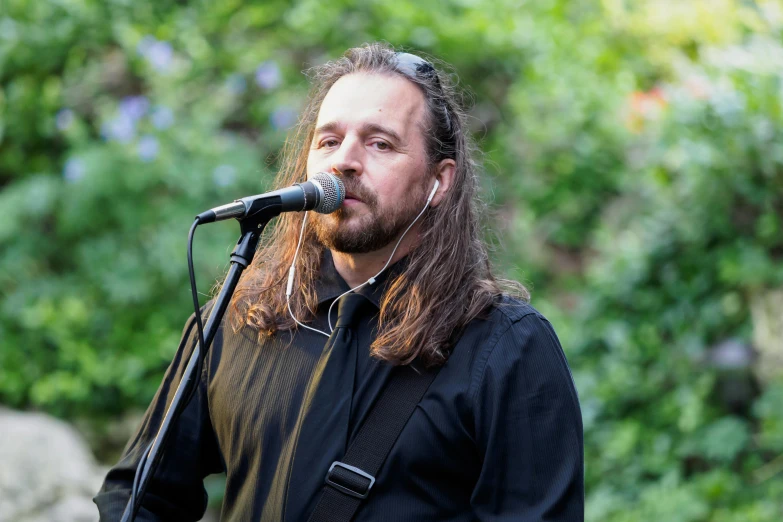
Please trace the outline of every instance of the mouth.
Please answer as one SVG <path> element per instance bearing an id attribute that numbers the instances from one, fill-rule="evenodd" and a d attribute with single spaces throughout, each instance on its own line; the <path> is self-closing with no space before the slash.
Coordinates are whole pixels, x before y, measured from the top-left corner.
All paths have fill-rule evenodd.
<path id="1" fill-rule="evenodd" d="M 346 191 L 346 194 L 344 200 L 346 202 L 350 201 L 361 202 L 362 200 L 353 193 L 349 191 Z"/>

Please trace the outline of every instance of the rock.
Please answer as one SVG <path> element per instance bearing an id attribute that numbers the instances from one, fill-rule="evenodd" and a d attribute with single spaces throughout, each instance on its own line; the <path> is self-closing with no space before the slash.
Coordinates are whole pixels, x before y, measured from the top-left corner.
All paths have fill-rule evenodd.
<path id="1" fill-rule="evenodd" d="M 98 512 L 91 499 L 100 487 L 105 471 L 97 465 L 91 452 L 77 431 L 65 422 L 40 413 L 18 412 L 0 408 L 0 522 L 92 522 L 98 520 Z"/>

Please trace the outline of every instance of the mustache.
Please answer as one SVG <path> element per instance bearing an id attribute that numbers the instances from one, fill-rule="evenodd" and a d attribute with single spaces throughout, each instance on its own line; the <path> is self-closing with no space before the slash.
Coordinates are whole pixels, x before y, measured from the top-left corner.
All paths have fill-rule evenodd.
<path id="1" fill-rule="evenodd" d="M 346 190 L 367 205 L 373 207 L 377 205 L 377 196 L 372 192 L 364 187 L 359 181 L 352 177 L 343 177 L 342 180 Z"/>

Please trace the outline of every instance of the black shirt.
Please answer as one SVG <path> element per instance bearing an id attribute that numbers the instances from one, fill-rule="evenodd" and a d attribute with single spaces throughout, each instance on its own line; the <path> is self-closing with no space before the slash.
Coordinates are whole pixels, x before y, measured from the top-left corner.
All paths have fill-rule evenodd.
<path id="1" fill-rule="evenodd" d="M 563 352 L 549 322 L 529 304 L 506 297 L 484 317 L 469 323 L 393 447 L 370 494 L 357 513 L 355 521 L 582 521 L 584 508 L 582 425 L 578 399 Z M 394 368 L 369 356 L 368 349 L 377 327 L 378 306 L 387 278 L 382 277 L 372 286 L 358 290 L 372 303 L 362 308 L 357 332 L 358 346 L 351 362 L 335 376 L 324 370 L 325 336 L 302 328 L 259 341 L 257 332 L 247 327 L 237 332 L 221 327 L 208 353 L 197 392 L 175 426 L 163 459 L 149 487 L 137 520 L 199 520 L 207 506 L 202 477 L 225 471 L 227 478 L 221 520 L 225 522 L 254 521 L 305 522 L 316 504 L 329 465 L 342 457 Z M 120 520 L 140 454 L 154 437 L 194 345 L 197 333 L 193 316 L 187 323 L 176 355 L 135 436 L 129 442 L 121 461 L 109 471 L 102 489 L 95 498 L 103 521 Z M 319 308 L 313 326 L 328 332 L 326 316 L 331 301 L 348 289 L 326 253 L 318 286 Z M 328 432 L 312 420 L 314 405 L 332 404 L 333 408 L 317 408 L 321 418 L 347 411 L 351 414 L 330 419 Z M 318 396 L 320 384 L 327 384 L 333 397 Z"/>

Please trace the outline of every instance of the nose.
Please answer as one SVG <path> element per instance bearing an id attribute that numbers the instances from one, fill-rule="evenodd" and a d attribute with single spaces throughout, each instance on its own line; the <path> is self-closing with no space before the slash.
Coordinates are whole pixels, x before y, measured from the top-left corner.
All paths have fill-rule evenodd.
<path id="1" fill-rule="evenodd" d="M 330 170 L 335 174 L 339 174 L 347 177 L 360 176 L 363 172 L 363 168 L 362 149 L 360 140 L 345 136 L 346 137 L 332 158 L 333 162 Z"/>

